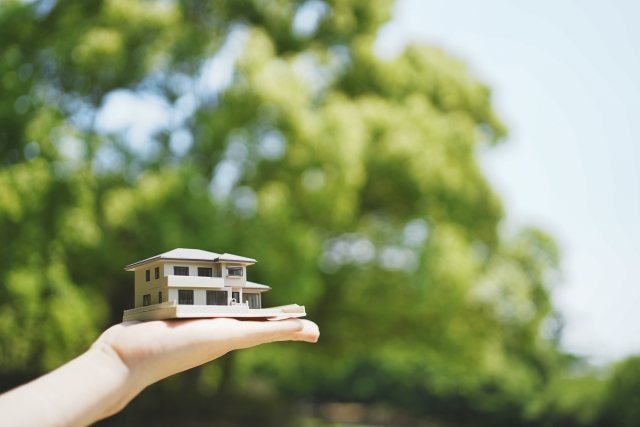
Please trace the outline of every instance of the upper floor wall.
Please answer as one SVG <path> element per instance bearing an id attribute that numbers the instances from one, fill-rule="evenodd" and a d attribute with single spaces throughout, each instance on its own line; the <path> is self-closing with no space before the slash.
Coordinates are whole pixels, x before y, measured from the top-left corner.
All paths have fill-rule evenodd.
<path id="1" fill-rule="evenodd" d="M 220 277 L 223 281 L 224 287 L 234 288 L 245 287 L 247 282 L 246 271 L 246 266 L 238 263 L 220 262 L 201 262 L 176 260 L 158 261 L 146 264 L 135 270 L 135 288 L 137 292 L 147 289 L 151 289 L 163 285 L 161 279 L 166 276 L 189 276 Z"/>

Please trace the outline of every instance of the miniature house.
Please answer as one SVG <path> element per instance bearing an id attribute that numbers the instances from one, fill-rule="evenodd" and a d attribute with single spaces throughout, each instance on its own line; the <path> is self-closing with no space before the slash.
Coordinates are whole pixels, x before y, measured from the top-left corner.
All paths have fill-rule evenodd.
<path id="1" fill-rule="evenodd" d="M 270 287 L 247 281 L 246 266 L 257 263 L 254 259 L 228 254 L 218 254 L 201 250 L 179 248 L 126 266 L 125 270 L 135 272 L 135 308 L 174 300 L 178 304 L 191 305 L 220 305 L 225 306 L 241 304 L 253 309 L 261 308 L 261 292 L 269 290 Z"/>
<path id="2" fill-rule="evenodd" d="M 304 316 L 304 307 L 292 305 L 267 309 L 262 309 L 261 293 L 272 288 L 267 286 L 247 281 L 246 267 L 258 262 L 254 259 L 230 254 L 221 254 L 195 249 L 179 248 L 126 266 L 125 270 L 135 272 L 135 288 L 134 309 L 124 311 L 124 320 L 145 320 L 188 317 L 256 317 L 279 318 Z"/>

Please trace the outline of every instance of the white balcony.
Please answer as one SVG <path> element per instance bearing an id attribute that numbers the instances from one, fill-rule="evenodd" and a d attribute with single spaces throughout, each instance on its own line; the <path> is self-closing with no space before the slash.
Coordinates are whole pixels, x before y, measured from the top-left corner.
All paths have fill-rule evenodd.
<path id="1" fill-rule="evenodd" d="M 220 277 L 183 276 L 178 276 L 170 275 L 163 278 L 163 286 L 167 286 L 170 288 L 194 288 L 222 289 L 224 285 L 224 279 Z"/>

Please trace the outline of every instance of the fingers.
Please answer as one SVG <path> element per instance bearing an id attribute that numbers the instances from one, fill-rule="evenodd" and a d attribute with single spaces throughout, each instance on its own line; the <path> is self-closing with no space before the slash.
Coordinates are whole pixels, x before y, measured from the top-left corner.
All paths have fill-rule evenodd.
<path id="1" fill-rule="evenodd" d="M 277 321 L 238 321 L 237 327 L 243 331 L 241 341 L 237 348 L 244 348 L 266 343 L 280 341 L 287 341 L 291 340 L 312 342 L 316 342 L 319 336 L 319 331 L 316 324 L 307 320 L 293 319 L 288 319 Z"/>
<path id="2" fill-rule="evenodd" d="M 313 322 L 306 320 L 300 320 L 303 324 L 302 330 L 296 332 L 292 335 L 291 340 L 298 341 L 304 341 L 314 343 L 318 341 L 320 333 L 319 330 L 318 325 Z"/>

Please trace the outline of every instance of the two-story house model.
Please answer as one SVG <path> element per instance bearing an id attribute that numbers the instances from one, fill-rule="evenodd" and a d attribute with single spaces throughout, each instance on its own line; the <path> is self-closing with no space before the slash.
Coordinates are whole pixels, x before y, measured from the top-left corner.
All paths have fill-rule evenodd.
<path id="1" fill-rule="evenodd" d="M 261 293 L 271 289 L 267 286 L 247 281 L 246 267 L 257 262 L 253 259 L 225 253 L 221 254 L 195 249 L 179 248 L 126 266 L 125 270 L 135 272 L 135 308 L 124 311 L 123 321 L 168 319 L 174 318 L 222 317 L 245 318 L 279 318 L 300 317 L 305 315 L 305 308 L 296 304 L 271 308 L 262 308 Z"/>

